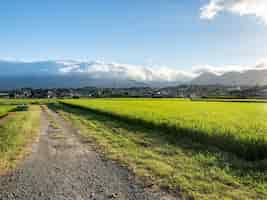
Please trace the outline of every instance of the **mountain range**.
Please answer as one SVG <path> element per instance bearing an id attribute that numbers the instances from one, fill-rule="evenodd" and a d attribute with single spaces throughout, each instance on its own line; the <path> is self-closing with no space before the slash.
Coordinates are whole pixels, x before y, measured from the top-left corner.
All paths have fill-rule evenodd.
<path id="1" fill-rule="evenodd" d="M 228 86 L 235 85 L 248 86 L 263 85 L 267 85 L 267 72 L 266 68 L 261 70 L 249 70 L 242 72 L 228 72 L 221 75 L 217 75 L 213 73 L 209 73 L 209 72 L 201 74 L 197 77 L 191 81 L 191 84 L 202 85 L 224 85 Z"/>
<path id="2" fill-rule="evenodd" d="M 26 87 L 39 88 L 54 88 L 58 87 L 67 88 L 74 88 L 90 86 L 99 87 L 162 87 L 173 86 L 181 84 L 212 85 L 218 84 L 221 85 L 244 85 L 248 86 L 261 85 L 267 85 L 267 69 L 266 64 L 262 64 L 242 70 L 236 71 L 227 70 L 219 73 L 211 70 L 191 70 L 185 71 L 173 69 L 165 67 L 149 67 L 112 63 L 106 63 L 97 61 L 87 62 L 82 62 L 70 60 L 62 60 L 58 61 L 45 61 L 31 62 L 9 61 L 0 61 L 0 89 L 2 90 Z"/>

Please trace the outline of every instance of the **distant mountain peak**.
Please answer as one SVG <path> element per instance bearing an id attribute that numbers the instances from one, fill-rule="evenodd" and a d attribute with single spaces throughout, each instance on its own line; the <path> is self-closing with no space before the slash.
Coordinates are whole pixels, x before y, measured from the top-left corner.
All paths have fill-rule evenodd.
<path id="1" fill-rule="evenodd" d="M 234 85 L 252 86 L 259 85 L 267 85 L 267 69 L 264 68 L 260 70 L 258 69 L 250 69 L 245 71 L 235 72 L 237 71 L 227 72 L 221 75 L 217 75 L 212 73 L 204 73 L 200 75 L 196 78 L 191 81 L 192 84 L 201 85 L 216 85 L 216 84 L 229 86 Z"/>

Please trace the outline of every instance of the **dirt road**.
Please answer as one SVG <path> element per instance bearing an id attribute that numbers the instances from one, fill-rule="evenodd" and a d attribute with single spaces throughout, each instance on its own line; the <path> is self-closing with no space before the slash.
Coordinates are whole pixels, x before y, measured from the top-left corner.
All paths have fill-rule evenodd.
<path id="1" fill-rule="evenodd" d="M 51 110 L 46 109 L 42 111 L 41 133 L 37 142 L 33 145 L 32 152 L 14 171 L 4 176 L 0 177 L 0 200 L 11 199 L 20 199 L 24 200 L 39 199 L 70 200 L 68 199 L 86 200 L 90 199 L 100 200 L 104 199 L 155 200 L 170 200 L 175 199 L 164 192 L 154 191 L 151 189 L 142 187 L 141 184 L 138 184 L 130 173 L 125 169 L 116 165 L 110 161 L 106 161 L 97 153 L 91 148 L 89 143 L 84 142 L 78 136 L 75 129 L 72 128 L 71 125 Z"/>

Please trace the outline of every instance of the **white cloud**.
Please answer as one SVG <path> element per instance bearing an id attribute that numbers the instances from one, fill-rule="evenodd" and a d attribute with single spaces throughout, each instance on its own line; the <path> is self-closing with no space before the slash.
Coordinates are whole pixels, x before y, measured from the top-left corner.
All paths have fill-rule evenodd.
<path id="1" fill-rule="evenodd" d="M 254 16 L 258 18 L 264 23 L 267 25 L 267 0 L 210 0 L 210 2 L 206 5 L 201 8 L 201 13 L 200 17 L 203 19 L 212 19 L 218 14 L 221 12 L 229 12 L 243 16 L 247 15 Z"/>
<path id="2" fill-rule="evenodd" d="M 186 71 L 174 69 L 167 67 L 149 67 L 133 65 L 126 64 L 112 63 L 106 63 L 98 61 L 88 62 L 78 63 L 80 62 L 65 62 L 61 61 L 57 63 L 63 65 L 59 68 L 59 72 L 64 73 L 80 73 L 89 75 L 94 78 L 109 78 L 126 79 L 130 79 L 138 81 L 142 81 L 146 82 L 151 81 L 186 81 L 190 80 L 195 77 L 195 73 L 189 72 L 191 71 Z"/>
<path id="3" fill-rule="evenodd" d="M 128 79 L 145 82 L 157 81 L 168 82 L 178 82 L 189 81 L 201 74 L 206 72 L 213 73 L 219 75 L 229 72 L 239 72 L 241 73 L 248 70 L 260 70 L 267 69 L 267 59 L 263 59 L 252 66 L 247 66 L 229 65 L 218 67 L 207 65 L 203 65 L 195 66 L 190 69 L 186 70 L 180 70 L 168 67 L 149 67 L 133 65 L 126 64 L 112 63 L 107 63 L 98 61 L 88 62 L 58 62 L 60 67 L 58 71 L 64 74 L 69 73 L 78 73 L 85 74 L 93 78 L 101 78 L 105 79 L 109 78 L 122 79 Z"/>
<path id="4" fill-rule="evenodd" d="M 249 67 L 244 67 L 236 65 L 231 66 L 231 65 L 220 67 L 216 67 L 208 65 L 203 65 L 201 66 L 197 66 L 193 67 L 192 71 L 197 74 L 206 73 L 204 72 L 213 73 L 217 75 L 221 75 L 228 72 L 241 72 L 246 71 L 250 69 Z"/>
<path id="5" fill-rule="evenodd" d="M 212 19 L 216 16 L 218 12 L 222 11 L 225 8 L 221 5 L 220 4 L 221 0 L 211 0 L 210 3 L 201 8 L 201 13 L 200 17 L 203 19 Z"/>
<path id="6" fill-rule="evenodd" d="M 217 75 L 221 75 L 228 72 L 237 72 L 241 73 L 250 70 L 267 70 L 267 59 L 260 59 L 255 65 L 249 66 L 230 65 L 229 65 L 218 67 L 207 65 L 194 66 L 192 69 L 192 74 L 193 72 L 196 76 L 202 73 L 207 73 L 205 72 L 212 73 Z"/>

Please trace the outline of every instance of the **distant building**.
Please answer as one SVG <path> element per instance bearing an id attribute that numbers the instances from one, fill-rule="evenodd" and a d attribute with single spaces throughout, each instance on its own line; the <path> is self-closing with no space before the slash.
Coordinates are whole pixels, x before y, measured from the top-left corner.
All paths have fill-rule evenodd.
<path id="1" fill-rule="evenodd" d="M 259 91 L 258 91 L 256 95 L 263 98 L 267 98 L 267 89 L 263 89 Z"/>
<path id="2" fill-rule="evenodd" d="M 233 87 L 227 88 L 227 90 L 228 92 L 241 91 L 241 87 L 239 86 L 235 87 Z"/>
<path id="3" fill-rule="evenodd" d="M 60 98 L 64 97 L 64 94 L 60 92 L 59 92 L 55 89 L 49 89 L 47 92 L 47 98 L 56 98 L 60 97 Z"/>
<path id="4" fill-rule="evenodd" d="M 0 93 L 0 98 L 9 98 L 9 93 Z"/>

